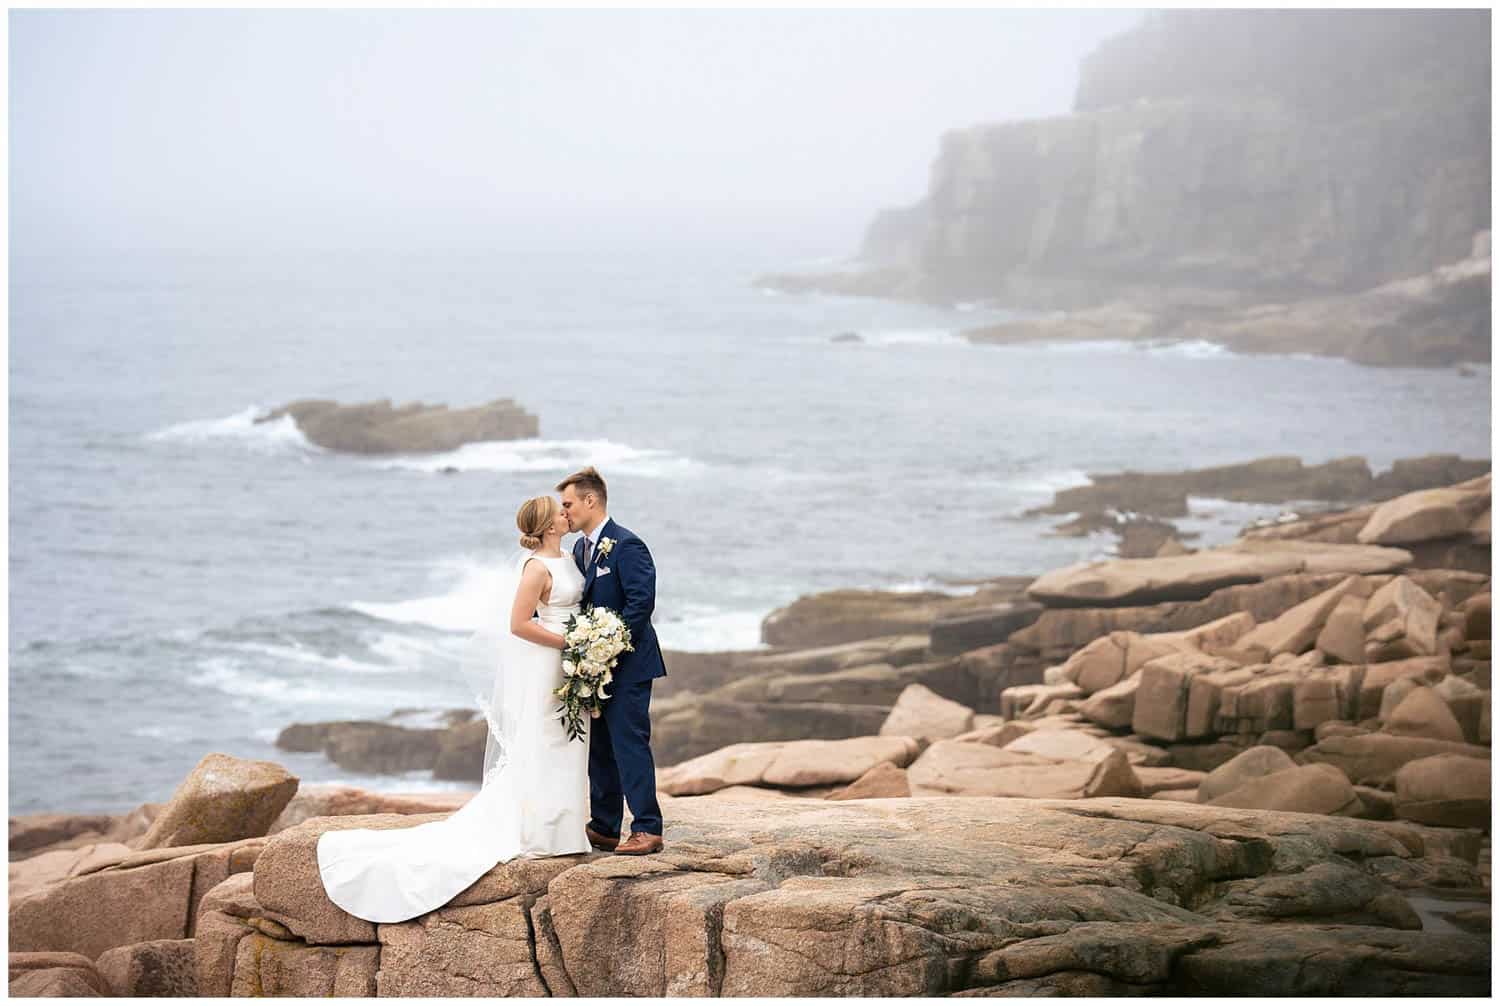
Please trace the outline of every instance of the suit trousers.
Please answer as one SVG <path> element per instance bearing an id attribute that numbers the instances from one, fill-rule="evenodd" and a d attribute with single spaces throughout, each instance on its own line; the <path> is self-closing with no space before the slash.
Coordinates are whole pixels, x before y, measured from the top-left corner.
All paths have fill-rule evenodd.
<path id="1" fill-rule="evenodd" d="M 661 836 L 663 825 L 656 790 L 654 762 L 649 745 L 650 733 L 649 705 L 653 678 L 627 683 L 614 682 L 600 716 L 591 723 L 589 762 L 591 826 L 595 831 L 611 837 L 620 835 L 624 804 L 628 803 L 633 818 L 632 830 Z"/>

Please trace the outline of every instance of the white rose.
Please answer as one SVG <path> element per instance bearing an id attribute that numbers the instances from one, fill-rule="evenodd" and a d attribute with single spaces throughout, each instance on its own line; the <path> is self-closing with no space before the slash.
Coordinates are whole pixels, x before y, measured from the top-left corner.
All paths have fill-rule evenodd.
<path id="1" fill-rule="evenodd" d="M 577 671 L 577 664 L 573 661 L 565 658 L 562 662 L 562 668 L 565 675 L 571 676 Z"/>

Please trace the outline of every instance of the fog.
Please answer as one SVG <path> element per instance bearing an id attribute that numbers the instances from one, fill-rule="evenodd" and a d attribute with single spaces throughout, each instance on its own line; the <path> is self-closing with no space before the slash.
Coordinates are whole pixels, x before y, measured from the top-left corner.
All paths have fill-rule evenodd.
<path id="1" fill-rule="evenodd" d="M 12 254 L 75 248 L 236 247 L 572 247 L 616 240 L 760 241 L 837 253 L 851 250 L 874 210 L 919 199 L 942 132 L 971 123 L 1058 114 L 1071 108 L 1081 56 L 1140 17 L 1137 11 L 806 12 L 206 11 L 53 11 L 10 12 L 10 188 Z"/>

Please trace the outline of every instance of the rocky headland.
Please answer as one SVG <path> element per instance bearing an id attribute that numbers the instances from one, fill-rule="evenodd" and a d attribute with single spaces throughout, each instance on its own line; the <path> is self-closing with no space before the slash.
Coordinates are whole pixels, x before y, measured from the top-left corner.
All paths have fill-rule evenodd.
<path id="1" fill-rule="evenodd" d="M 395 408 L 389 400 L 344 405 L 332 400 L 297 400 L 256 418 L 255 423 L 268 423 L 290 416 L 307 440 L 328 450 L 360 454 L 435 453 L 451 451 L 467 443 L 528 438 L 539 435 L 539 420 L 509 398 L 466 409 L 450 409 L 445 405 L 410 403 Z"/>
<path id="2" fill-rule="evenodd" d="M 767 288 L 941 301 L 985 301 L 1042 315 L 967 333 L 976 342 L 1001 344 L 1042 340 L 1208 341 L 1245 353 L 1312 353 L 1373 365 L 1446 366 L 1490 359 L 1490 162 L 1489 11 L 1200 11 L 1153 12 L 1139 26 L 1107 41 L 1084 61 L 1072 114 L 953 130 L 943 136 L 926 195 L 914 205 L 883 212 L 870 224 L 857 260 L 834 272 L 761 276 Z"/>
<path id="3" fill-rule="evenodd" d="M 1168 519 L 1190 516 L 1188 498 L 1193 496 L 1252 503 L 1295 503 L 1306 512 L 1323 512 L 1346 507 L 1353 502 L 1378 502 L 1409 492 L 1461 482 L 1489 471 L 1488 459 L 1464 459 L 1448 453 L 1396 460 L 1388 471 L 1375 475 L 1364 457 L 1348 456 L 1309 466 L 1295 456 L 1266 457 L 1243 463 L 1176 472 L 1087 473 L 1091 484 L 1056 491 L 1052 502 L 1023 511 L 1020 516 L 1068 515 L 1070 519 L 1054 526 L 1054 534 L 1078 537 L 1100 529 L 1120 535 L 1117 554 L 1127 559 L 1184 552 L 1183 535 Z M 1281 522 L 1297 518 L 1299 514 L 1284 512 L 1276 519 Z"/>
<path id="4" fill-rule="evenodd" d="M 470 794 L 391 795 L 338 786 L 302 787 L 282 766 L 210 753 L 169 799 L 123 815 L 33 815 L 11 819 L 11 994 L 258 995 L 994 995 L 1039 994 L 1487 995 L 1490 987 L 1490 474 L 1485 474 L 1251 529 L 1226 546 L 1145 558 L 1111 558 L 987 585 L 970 597 L 891 595 L 884 615 L 859 593 L 808 598 L 766 620 L 777 647 L 754 653 L 683 655 L 653 713 L 668 847 L 656 857 L 576 856 L 499 865 L 443 908 L 402 924 L 372 925 L 342 913 L 321 893 L 313 850 L 326 828 L 407 826 L 451 812 Z M 368 723 L 288 727 L 287 743 L 433 763 L 431 742 L 357 735 Z M 482 728 L 465 711 L 427 728 L 438 734 Z"/>

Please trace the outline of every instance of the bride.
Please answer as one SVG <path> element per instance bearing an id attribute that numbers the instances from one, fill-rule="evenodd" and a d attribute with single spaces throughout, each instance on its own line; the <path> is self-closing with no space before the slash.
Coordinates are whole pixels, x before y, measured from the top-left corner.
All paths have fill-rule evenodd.
<path id="1" fill-rule="evenodd" d="M 446 818 L 405 828 L 329 830 L 319 836 L 316 859 L 327 896 L 349 914 L 377 923 L 400 922 L 444 905 L 498 863 L 517 858 L 588 853 L 588 742 L 569 739 L 557 715 L 559 702 L 552 692 L 562 684 L 562 633 L 569 617 L 579 610 L 584 580 L 572 558 L 562 553 L 559 540 L 570 530 L 557 499 L 545 495 L 526 501 L 516 514 L 523 553 L 506 565 L 503 597 L 511 601 L 506 632 L 483 626 L 470 641 L 464 670 L 489 725 L 480 792 Z"/>

